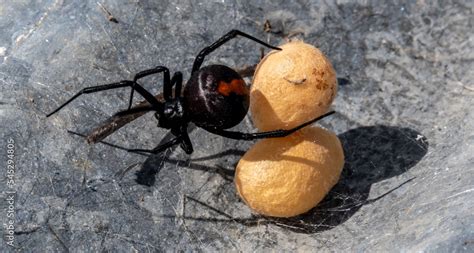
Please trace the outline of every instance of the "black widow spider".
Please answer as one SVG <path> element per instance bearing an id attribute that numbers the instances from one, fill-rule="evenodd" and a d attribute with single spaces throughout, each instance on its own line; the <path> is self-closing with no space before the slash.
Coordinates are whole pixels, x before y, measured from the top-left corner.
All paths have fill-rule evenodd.
<path id="1" fill-rule="evenodd" d="M 150 111 L 156 111 L 155 116 L 158 121 L 158 127 L 170 129 L 175 138 L 151 150 L 141 149 L 128 149 L 129 152 L 137 152 L 158 153 L 178 143 L 187 154 L 194 152 L 187 130 L 187 126 L 191 122 L 211 133 L 232 139 L 243 140 L 250 140 L 267 138 L 284 137 L 335 112 L 332 111 L 291 129 L 285 130 L 281 129 L 272 131 L 255 133 L 246 133 L 224 130 L 239 124 L 248 112 L 249 102 L 249 91 L 242 77 L 235 70 L 223 65 L 211 65 L 200 68 L 205 57 L 225 43 L 239 35 L 272 49 L 281 50 L 239 30 L 232 30 L 212 44 L 201 50 L 195 59 L 190 78 L 184 87 L 184 91 L 182 94 L 182 73 L 178 71 L 171 78 L 168 68 L 160 66 L 137 73 L 132 81 L 126 80 L 114 83 L 84 88 L 56 109 L 47 115 L 48 118 L 81 95 L 95 92 L 126 87 L 131 87 L 131 91 L 128 109 L 117 113 L 118 116 L 124 116 L 143 113 Z M 156 73 L 164 73 L 163 92 L 164 102 L 160 101 L 136 82 L 140 79 Z M 132 108 L 133 94 L 135 90 L 149 103 Z"/>

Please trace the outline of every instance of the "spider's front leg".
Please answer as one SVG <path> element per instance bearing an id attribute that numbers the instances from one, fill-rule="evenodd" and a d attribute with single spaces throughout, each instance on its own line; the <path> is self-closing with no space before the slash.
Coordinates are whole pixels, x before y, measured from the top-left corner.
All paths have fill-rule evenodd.
<path id="1" fill-rule="evenodd" d="M 147 102 L 156 110 L 163 110 L 163 104 L 156 99 L 153 95 L 146 90 L 140 85 L 133 81 L 125 80 L 120 82 L 102 85 L 85 88 L 80 91 L 56 109 L 50 113 L 45 116 L 49 117 L 54 114 L 60 110 L 68 104 L 83 94 L 87 94 L 92 93 L 108 90 L 122 88 L 126 87 L 130 87 L 144 97 Z"/>
<path id="2" fill-rule="evenodd" d="M 136 74 L 133 79 L 134 85 L 132 88 L 130 95 L 128 110 L 130 110 L 132 106 L 135 87 L 135 85 L 138 85 L 137 81 L 142 78 L 151 75 L 163 72 L 164 76 L 163 77 L 163 86 L 164 88 L 168 86 L 170 86 L 170 73 L 168 68 L 163 66 L 158 66 L 154 68 L 142 71 Z"/>
<path id="3" fill-rule="evenodd" d="M 218 40 L 209 46 L 202 49 L 195 59 L 192 70 L 192 74 L 199 70 L 204 60 L 205 56 L 206 56 L 211 53 L 218 48 L 228 41 L 234 38 L 238 35 L 239 35 L 254 41 L 264 46 L 277 50 L 281 50 L 280 48 L 273 46 L 262 41 L 250 35 L 238 30 L 232 30 L 223 36 Z"/>
<path id="4" fill-rule="evenodd" d="M 176 84 L 175 92 L 176 96 L 179 96 L 181 92 L 182 84 L 183 77 L 181 72 L 175 72 L 172 78 L 170 80 L 170 74 L 169 69 L 163 66 L 158 66 L 154 68 L 142 71 L 136 74 L 133 80 L 138 85 L 137 81 L 142 78 L 150 75 L 157 74 L 163 72 L 163 96 L 166 102 L 172 100 L 172 89 Z M 133 86 L 130 95 L 128 111 L 132 107 L 134 91 L 134 87 Z"/>

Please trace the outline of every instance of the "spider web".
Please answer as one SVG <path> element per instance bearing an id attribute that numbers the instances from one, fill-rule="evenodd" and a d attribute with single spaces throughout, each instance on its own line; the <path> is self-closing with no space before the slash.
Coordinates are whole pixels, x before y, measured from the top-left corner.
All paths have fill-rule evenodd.
<path id="1" fill-rule="evenodd" d="M 383 126 L 374 126 L 357 128 L 339 135 L 344 147 L 346 162 L 340 180 L 320 203 L 307 213 L 291 218 L 275 218 L 262 216 L 252 213 L 239 198 L 234 186 L 233 179 L 234 168 L 240 158 L 253 143 L 242 143 L 226 140 L 222 141 L 229 146 L 235 145 L 237 148 L 214 153 L 210 149 L 208 156 L 189 158 L 179 152 L 172 152 L 170 156 L 164 157 L 165 170 L 179 170 L 179 176 L 183 182 L 173 209 L 173 213 L 163 217 L 179 219 L 187 231 L 200 231 L 205 234 L 205 230 L 201 231 L 203 224 L 233 224 L 242 226 L 247 228 L 276 226 L 295 233 L 313 234 L 332 229 L 342 224 L 359 211 L 363 206 L 379 200 L 413 180 L 412 177 L 384 192 L 375 194 L 369 198 L 371 185 L 385 179 L 399 175 L 406 172 L 413 166 L 426 154 L 428 145 L 426 139 L 413 129 Z M 210 147 L 216 142 L 212 140 L 198 140 L 199 149 Z M 229 226 L 223 226 L 224 231 Z M 200 236 L 191 236 L 196 239 Z M 159 178 L 166 175 L 158 175 Z"/>

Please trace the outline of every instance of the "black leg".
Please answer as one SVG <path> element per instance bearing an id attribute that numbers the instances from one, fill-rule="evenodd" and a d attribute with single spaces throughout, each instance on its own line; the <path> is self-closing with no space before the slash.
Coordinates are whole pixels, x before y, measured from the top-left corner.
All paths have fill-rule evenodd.
<path id="1" fill-rule="evenodd" d="M 239 35 L 254 41 L 267 47 L 277 50 L 281 50 L 281 49 L 268 44 L 252 36 L 238 30 L 232 30 L 211 45 L 202 49 L 196 58 L 193 65 L 192 72 L 193 73 L 200 69 L 201 66 L 204 60 L 205 55 L 206 56 L 221 46 L 228 41 L 234 38 L 238 35 Z"/>
<path id="2" fill-rule="evenodd" d="M 176 136 L 179 136 L 180 140 L 180 146 L 187 154 L 191 154 L 193 151 L 193 147 L 187 131 L 188 127 L 188 124 L 183 124 L 171 129 L 171 133 Z"/>
<path id="3" fill-rule="evenodd" d="M 109 90 L 114 89 L 126 87 L 131 87 L 144 97 L 155 109 L 161 111 L 163 106 L 154 96 L 147 91 L 141 86 L 132 81 L 125 80 L 120 82 L 91 87 L 85 88 L 80 91 L 52 112 L 46 115 L 48 117 L 52 115 L 74 100 L 78 97 L 83 94 L 93 93 L 101 91 Z"/>
<path id="4" fill-rule="evenodd" d="M 163 86 L 166 87 L 170 85 L 170 74 L 168 68 L 167 68 L 163 66 L 158 66 L 154 68 L 142 71 L 136 74 L 133 80 L 136 83 L 138 79 L 154 74 L 160 73 L 163 72 L 164 74 L 163 82 Z M 135 90 L 133 86 L 131 92 L 130 96 L 129 105 L 128 109 L 131 109 L 133 101 L 134 90 Z"/>
<path id="5" fill-rule="evenodd" d="M 191 141 L 187 132 L 183 132 L 181 136 L 182 138 L 180 145 L 180 146 L 185 152 L 185 153 L 189 154 L 193 153 L 193 147 Z"/>
<path id="6" fill-rule="evenodd" d="M 156 154 L 161 152 L 167 149 L 168 148 L 173 146 L 181 142 L 182 140 L 182 138 L 181 137 L 177 137 L 165 143 L 158 146 L 151 150 L 143 149 L 131 149 L 127 150 L 128 152 L 139 153 L 149 153 Z"/>
<path id="7" fill-rule="evenodd" d="M 330 115 L 334 113 L 334 110 L 312 120 L 302 124 L 294 128 L 286 130 L 281 129 L 272 131 L 255 133 L 246 133 L 216 129 L 205 129 L 205 130 L 217 135 L 219 135 L 228 138 L 240 140 L 249 140 L 269 138 L 285 137 L 298 130 Z"/>
<path id="8" fill-rule="evenodd" d="M 176 71 L 171 79 L 171 84 L 169 88 L 169 91 L 164 90 L 164 96 L 166 100 L 166 93 L 167 91 L 169 95 L 167 96 L 171 97 L 172 90 L 172 86 L 176 85 L 175 86 L 175 97 L 179 97 L 181 96 L 181 92 L 182 86 L 183 77 L 182 73 L 178 71 L 177 73 Z"/>
<path id="9" fill-rule="evenodd" d="M 126 151 L 130 152 L 130 149 L 114 144 L 108 142 L 102 141 L 98 141 L 98 142 L 107 146 L 115 148 Z M 80 133 L 69 130 L 66 131 L 70 134 L 71 134 L 79 136 L 84 138 L 88 138 L 88 136 Z"/>
<path id="10" fill-rule="evenodd" d="M 180 138 L 176 138 L 169 141 L 158 146 L 151 150 L 143 149 L 130 149 L 107 142 L 103 141 L 99 141 L 99 143 L 115 148 L 129 152 L 138 154 L 149 153 L 155 154 L 161 152 L 170 147 L 177 144 L 181 141 Z M 76 132 L 68 130 L 67 132 L 84 138 L 87 138 L 87 136 L 83 134 Z"/>

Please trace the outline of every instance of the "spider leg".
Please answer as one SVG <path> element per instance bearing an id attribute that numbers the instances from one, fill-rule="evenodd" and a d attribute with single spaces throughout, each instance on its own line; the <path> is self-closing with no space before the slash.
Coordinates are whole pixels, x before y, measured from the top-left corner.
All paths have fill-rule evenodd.
<path id="1" fill-rule="evenodd" d="M 277 50 L 281 50 L 280 48 L 270 45 L 250 35 L 245 33 L 238 30 L 232 30 L 223 36 L 218 40 L 209 46 L 201 50 L 195 59 L 192 70 L 192 74 L 193 73 L 199 70 L 204 60 L 205 56 L 206 56 L 221 46 L 228 41 L 234 38 L 238 35 L 245 37 L 267 47 Z"/>
<path id="2" fill-rule="evenodd" d="M 317 121 L 326 117 L 334 113 L 336 113 L 332 111 L 321 116 L 300 125 L 291 129 L 286 130 L 282 129 L 271 131 L 266 132 L 250 133 L 244 133 L 240 132 L 230 131 L 219 129 L 210 129 L 206 128 L 205 130 L 217 135 L 219 135 L 228 138 L 240 140 L 251 140 L 258 139 L 271 138 L 284 137 L 289 135 L 304 127 L 312 124 Z"/>
<path id="3" fill-rule="evenodd" d="M 164 105 L 160 102 L 150 93 L 141 86 L 133 81 L 124 80 L 119 82 L 85 88 L 80 91 L 56 109 L 50 113 L 45 116 L 48 117 L 54 114 L 60 110 L 65 106 L 74 100 L 78 97 L 83 94 L 93 93 L 108 90 L 126 87 L 131 87 L 135 90 L 141 95 L 145 98 L 145 100 L 153 106 L 155 110 L 161 111 Z"/>
<path id="4" fill-rule="evenodd" d="M 185 152 L 186 154 L 190 154 L 193 153 L 193 147 L 191 141 L 187 132 L 183 132 L 181 136 L 182 137 L 181 141 L 180 146 Z"/>
<path id="5" fill-rule="evenodd" d="M 183 124 L 171 129 L 171 133 L 176 136 L 179 136 L 180 140 L 180 147 L 186 152 L 184 153 L 191 154 L 193 151 L 193 147 L 190 139 L 188 133 L 188 124 L 184 123 L 186 124 Z"/>
<path id="6" fill-rule="evenodd" d="M 168 94 L 169 98 L 170 96 L 171 98 L 172 88 L 175 84 L 175 97 L 179 97 L 181 96 L 181 92 L 182 86 L 183 77 L 182 73 L 178 71 L 177 73 L 176 71 L 171 79 L 171 84 L 169 88 Z M 164 90 L 164 95 L 166 99 L 166 90 Z"/>
<path id="7" fill-rule="evenodd" d="M 177 144 L 181 141 L 179 136 L 169 141 L 158 146 L 151 150 L 143 149 L 129 149 L 118 145 L 103 141 L 99 141 L 99 143 L 115 148 L 126 151 L 128 152 L 141 154 L 142 153 L 151 153 L 155 154 L 161 152 L 170 147 Z M 79 136 L 85 138 L 87 138 L 87 136 L 83 134 L 69 130 L 67 130 L 68 133 Z"/>
<path id="8" fill-rule="evenodd" d="M 131 149 L 127 150 L 128 152 L 139 153 L 149 153 L 156 154 L 161 152 L 167 149 L 168 148 L 173 146 L 181 142 L 183 137 L 179 136 L 169 141 L 158 146 L 151 150 L 143 149 Z"/>
<path id="9" fill-rule="evenodd" d="M 141 153 L 145 152 L 146 153 L 151 153 L 156 154 L 161 152 L 172 146 L 177 145 L 175 144 L 180 144 L 181 148 L 188 154 L 191 154 L 193 151 L 192 143 L 191 142 L 189 136 L 187 132 L 188 124 L 183 124 L 185 125 L 180 125 L 179 127 L 171 129 L 171 134 L 175 135 L 177 137 L 169 141 L 158 146 L 151 150 L 141 149 L 132 149 L 128 151 L 130 152 Z"/>
<path id="10" fill-rule="evenodd" d="M 169 85 L 170 87 L 170 75 L 169 70 L 167 67 L 161 66 L 154 67 L 156 68 L 145 70 L 140 72 L 135 75 L 133 81 L 138 85 L 136 82 L 140 79 L 144 77 L 162 72 L 164 73 L 164 82 L 163 86 L 165 91 Z M 128 109 L 131 109 L 133 101 L 134 90 L 135 86 L 133 86 L 130 94 L 129 105 Z M 165 99 L 168 100 L 166 96 L 165 95 Z"/>

